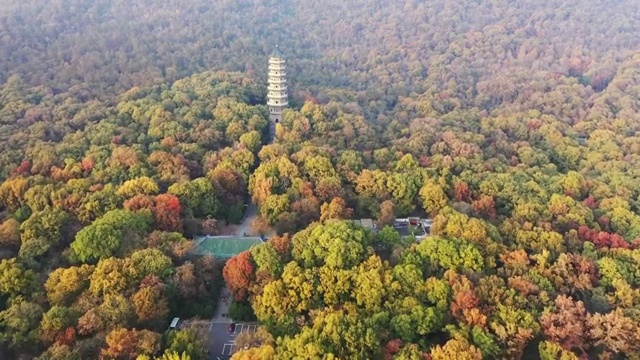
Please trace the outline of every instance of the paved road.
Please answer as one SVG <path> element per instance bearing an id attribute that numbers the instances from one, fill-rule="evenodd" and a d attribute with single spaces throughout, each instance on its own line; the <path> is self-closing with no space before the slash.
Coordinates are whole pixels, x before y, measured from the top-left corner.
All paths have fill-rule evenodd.
<path id="1" fill-rule="evenodd" d="M 209 325 L 209 334 L 211 338 L 209 349 L 209 358 L 212 360 L 228 360 L 236 350 L 235 345 L 235 337 L 242 332 L 256 332 L 257 324 L 237 323 L 234 333 L 230 334 L 228 331 L 228 327 L 232 320 L 227 317 L 228 311 L 228 306 L 231 304 L 232 298 L 231 292 L 225 287 L 221 291 L 216 312 Z M 250 233 L 251 228 L 251 224 L 257 213 L 257 206 L 251 202 L 247 207 L 242 223 L 238 225 L 233 234 L 240 237 Z"/>
<path id="2" fill-rule="evenodd" d="M 252 202 L 250 202 L 247 207 L 242 223 L 236 228 L 235 233 L 236 236 L 245 236 L 251 233 L 251 224 L 253 220 L 257 214 L 257 206 Z"/>
<path id="3" fill-rule="evenodd" d="M 221 291 L 216 312 L 208 325 L 209 336 L 211 340 L 209 344 L 209 358 L 212 360 L 227 360 L 236 351 L 234 341 L 236 336 L 240 333 L 250 331 L 255 333 L 257 325 L 253 323 L 237 323 L 234 333 L 230 334 L 228 331 L 228 325 L 232 322 L 228 315 L 228 306 L 231 304 L 232 298 L 231 292 L 225 286 Z"/>
<path id="4" fill-rule="evenodd" d="M 232 321 L 227 317 L 229 305 L 231 304 L 233 298 L 231 292 L 225 287 L 223 287 L 220 292 L 218 299 L 218 304 L 216 308 L 216 312 L 211 320 L 214 322 L 224 322 L 229 323 Z"/>

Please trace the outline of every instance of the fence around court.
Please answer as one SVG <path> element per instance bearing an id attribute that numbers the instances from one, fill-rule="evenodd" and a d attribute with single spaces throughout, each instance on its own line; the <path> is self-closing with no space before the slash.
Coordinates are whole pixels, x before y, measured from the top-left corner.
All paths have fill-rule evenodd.
<path id="1" fill-rule="evenodd" d="M 201 255 L 211 255 L 218 258 L 229 258 L 249 249 L 253 246 L 258 245 L 264 241 L 258 237 L 223 236 L 205 236 L 194 239 L 196 244 L 194 252 Z"/>

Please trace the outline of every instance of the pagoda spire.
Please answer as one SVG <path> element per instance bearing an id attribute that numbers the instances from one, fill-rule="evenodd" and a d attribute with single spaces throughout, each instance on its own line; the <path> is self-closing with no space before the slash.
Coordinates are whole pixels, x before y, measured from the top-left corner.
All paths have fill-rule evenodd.
<path id="1" fill-rule="evenodd" d="M 288 105 L 288 99 L 286 75 L 286 62 L 282 53 L 277 45 L 276 45 L 270 57 L 268 65 L 268 85 L 267 104 L 269 108 L 270 120 L 270 138 L 275 139 L 275 127 L 282 119 L 282 112 Z"/>

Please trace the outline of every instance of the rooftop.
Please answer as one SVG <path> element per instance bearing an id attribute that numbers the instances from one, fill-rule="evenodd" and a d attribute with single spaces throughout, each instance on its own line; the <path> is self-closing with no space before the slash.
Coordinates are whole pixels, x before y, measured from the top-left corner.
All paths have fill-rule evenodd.
<path id="1" fill-rule="evenodd" d="M 375 227 L 372 219 L 358 219 L 353 221 L 365 228 L 371 229 Z"/>
<path id="2" fill-rule="evenodd" d="M 427 231 L 421 227 L 415 226 L 407 222 L 400 222 L 396 221 L 393 225 L 394 228 L 401 236 L 406 237 L 411 235 L 420 236 L 427 234 Z"/>
<path id="3" fill-rule="evenodd" d="M 417 217 L 411 217 L 407 218 L 396 218 L 393 223 L 393 228 L 403 237 L 414 235 L 419 239 L 429 234 L 432 226 L 432 219 L 425 219 Z M 355 219 L 354 222 L 363 227 L 368 229 L 372 229 L 377 232 L 379 230 L 376 222 L 371 219 Z"/>
<path id="4" fill-rule="evenodd" d="M 180 318 L 177 317 L 173 318 L 172 323 L 171 321 L 170 327 L 171 329 L 175 329 L 179 321 L 179 319 Z"/>
<path id="5" fill-rule="evenodd" d="M 270 56 L 272 58 L 278 58 L 283 59 L 284 57 L 284 55 L 280 50 L 278 45 L 276 45 L 273 51 Z"/>

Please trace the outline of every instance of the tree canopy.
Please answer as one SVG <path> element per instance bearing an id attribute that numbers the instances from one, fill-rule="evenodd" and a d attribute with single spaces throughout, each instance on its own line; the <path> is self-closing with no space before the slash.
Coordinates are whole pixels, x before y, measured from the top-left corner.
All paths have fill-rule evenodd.
<path id="1" fill-rule="evenodd" d="M 211 318 L 221 285 L 233 291 L 230 315 L 238 319 L 258 319 L 260 332 L 245 338 L 234 359 L 338 358 L 343 359 L 461 359 L 538 357 L 543 359 L 640 358 L 640 34 L 637 24 L 640 2 L 628 0 L 470 1 L 457 0 L 251 1 L 158 0 L 153 2 L 0 0 L 0 358 L 73 359 L 205 359 L 196 334 L 183 330 L 162 334 L 171 318 Z M 269 240 L 226 261 L 194 254 L 192 237 L 216 233 L 242 222 L 249 201 L 258 208 L 249 231 L 268 236 Z M 265 104 L 268 55 L 275 42 L 286 55 L 290 103 L 270 139 L 269 109 Z M 394 227 L 394 218 L 415 216 L 432 220 L 428 237 L 401 236 Z M 363 228 L 356 219 L 374 219 L 378 229 Z"/>

